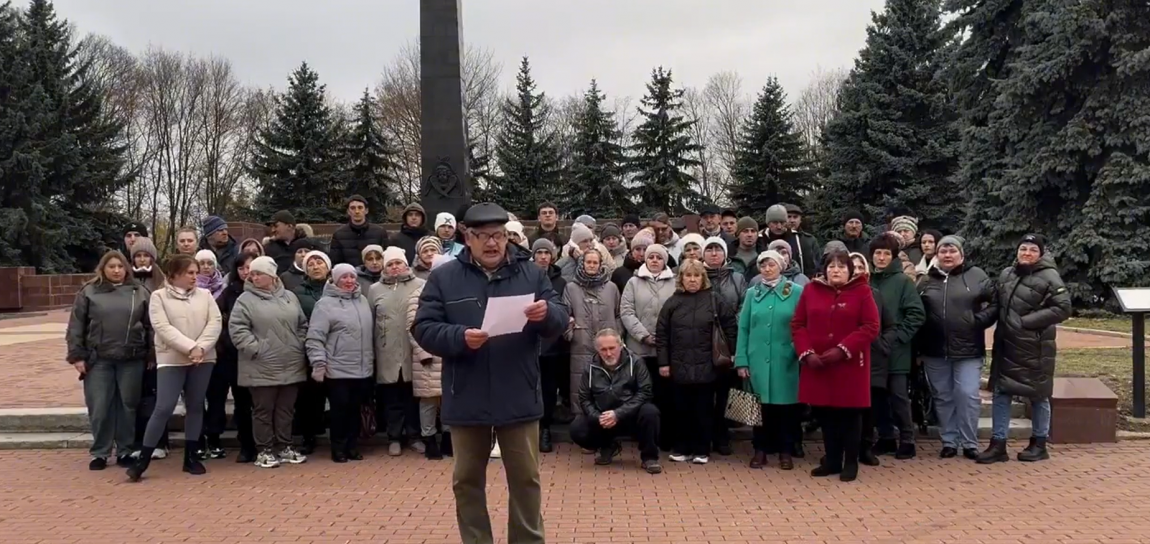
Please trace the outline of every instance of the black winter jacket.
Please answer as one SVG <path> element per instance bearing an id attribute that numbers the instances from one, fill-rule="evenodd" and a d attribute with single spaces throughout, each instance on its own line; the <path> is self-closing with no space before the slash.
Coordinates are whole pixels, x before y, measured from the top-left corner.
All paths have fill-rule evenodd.
<path id="1" fill-rule="evenodd" d="M 413 262 L 417 258 L 416 251 L 416 245 L 418 240 L 430 234 L 425 227 L 411 227 L 405 224 L 401 228 L 399 233 L 391 239 L 390 244 L 395 247 L 399 247 L 405 251 L 405 256 L 409 262 Z"/>
<path id="2" fill-rule="evenodd" d="M 277 265 L 277 275 L 282 274 L 291 268 L 295 261 L 295 257 L 294 253 L 290 247 L 294 240 L 287 242 L 277 239 L 272 239 L 264 247 L 265 255 L 273 259 Z"/>
<path id="3" fill-rule="evenodd" d="M 563 333 L 554 337 L 542 339 L 541 355 L 546 356 L 560 356 L 570 352 L 570 347 L 569 342 L 565 339 Z M 557 265 L 551 264 L 547 271 L 547 275 L 551 282 L 552 287 L 555 292 L 561 296 L 565 291 L 567 281 L 562 277 L 561 270 Z"/>
<path id="4" fill-rule="evenodd" d="M 368 245 L 378 245 L 385 249 L 389 246 L 389 240 L 387 232 L 382 226 L 366 223 L 359 225 L 354 225 L 349 222 L 339 227 L 332 235 L 328 253 L 333 266 L 338 264 L 345 263 L 358 267 L 362 265 L 362 252 Z M 414 255 L 408 253 L 407 257 L 411 259 Z"/>
<path id="5" fill-rule="evenodd" d="M 657 323 L 656 336 L 658 363 L 660 367 L 670 367 L 671 379 L 678 384 L 703 384 L 715 382 L 717 375 L 714 365 L 712 338 L 716 315 L 732 354 L 737 343 L 737 315 L 735 310 L 709 289 L 693 293 L 678 291 L 662 306 Z"/>
<path id="6" fill-rule="evenodd" d="M 231 312 L 237 300 L 244 292 L 245 282 L 237 279 L 229 282 L 216 300 L 222 317 L 222 330 L 217 345 L 217 364 L 238 364 L 238 352 L 231 339 L 228 325 Z"/>
<path id="7" fill-rule="evenodd" d="M 624 258 L 621 266 L 617 266 L 613 272 L 610 281 L 616 285 L 620 293 L 622 293 L 627 283 L 634 275 L 634 274 L 644 263 L 634 260 L 629 251 Z"/>
<path id="8" fill-rule="evenodd" d="M 998 313 L 994 281 L 980 268 L 964 263 L 947 273 L 933 266 L 918 286 L 926 314 L 926 320 L 916 339 L 917 350 L 922 356 L 960 359 L 967 358 L 984 358 L 986 354 L 985 330 L 995 324 Z"/>
<path id="9" fill-rule="evenodd" d="M 126 361 L 141 362 L 154 359 L 153 333 L 149 315 L 149 303 L 151 294 L 145 286 L 137 281 L 131 280 L 120 285 L 103 282 L 86 284 L 77 294 L 65 334 L 67 348 L 66 359 L 68 363 L 86 362 L 89 367 L 98 360 Z"/>
<path id="10" fill-rule="evenodd" d="M 1016 265 L 1003 271 L 998 282 L 998 325 L 995 329 L 990 377 L 990 389 L 1013 395 L 1041 399 L 1051 397 L 1056 358 L 1056 325 L 1069 317 L 1071 310 L 1070 295 L 1053 263 L 1046 258 L 1032 266 Z"/>
<path id="11" fill-rule="evenodd" d="M 728 265 L 718 269 L 706 269 L 713 291 L 722 298 L 723 302 L 735 309 L 736 315 L 741 308 L 748 286 L 748 281 L 744 275 L 736 273 L 734 269 Z"/>
<path id="12" fill-rule="evenodd" d="M 651 401 L 653 397 L 652 380 L 645 365 L 640 361 L 626 348 L 621 348 L 619 363 L 612 369 L 608 368 L 597 353 L 589 367 L 583 371 L 578 392 L 578 399 L 584 414 L 588 417 L 596 419 L 604 412 L 614 410 L 617 420 L 621 421 L 635 414 L 645 404 Z"/>

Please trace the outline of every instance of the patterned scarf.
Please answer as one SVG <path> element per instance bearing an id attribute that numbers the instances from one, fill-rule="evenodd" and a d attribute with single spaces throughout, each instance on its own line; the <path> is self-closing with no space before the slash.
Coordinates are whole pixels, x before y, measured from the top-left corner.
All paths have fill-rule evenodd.
<path id="1" fill-rule="evenodd" d="M 598 254 L 598 250 L 592 249 L 578 258 L 576 266 L 575 275 L 576 281 L 580 286 L 592 288 L 597 287 L 605 283 L 608 278 L 606 269 L 601 263 L 598 272 L 594 275 L 588 274 L 585 268 L 585 255 L 593 251 Z"/>
<path id="2" fill-rule="evenodd" d="M 212 276 L 196 275 L 196 286 L 208 290 L 214 298 L 218 298 L 225 286 L 222 275 L 217 267 L 213 271 Z"/>

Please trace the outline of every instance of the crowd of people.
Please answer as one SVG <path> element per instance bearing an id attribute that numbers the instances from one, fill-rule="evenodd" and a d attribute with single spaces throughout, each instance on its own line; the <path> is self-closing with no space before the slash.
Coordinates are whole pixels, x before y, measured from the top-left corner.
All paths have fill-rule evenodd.
<path id="1" fill-rule="evenodd" d="M 463 541 L 483 541 L 491 535 L 485 496 L 487 459 L 502 456 L 511 490 L 510 539 L 517 542 L 543 541 L 537 455 L 553 451 L 552 426 L 570 421 L 570 438 L 601 466 L 615 462 L 625 434 L 638 440 L 641 468 L 657 475 L 664 451 L 670 461 L 705 465 L 713 455 L 732 455 L 731 430 L 741 423 L 754 423 L 750 468 L 792 469 L 803 456 L 805 432 L 821 427 L 825 453 L 810 474 L 856 480 L 860 465 L 878 465 L 883 454 L 903 460 L 917 456 L 912 396 L 920 373 L 941 432 L 941 455 L 992 463 L 1008 460 L 1006 444 L 1012 398 L 1025 396 L 1032 404 L 1033 436 L 1018 460 L 1046 460 L 1057 324 L 1070 315 L 1070 298 L 1039 234 L 1020 239 L 1015 264 L 993 277 L 965 258 L 962 236 L 922 229 L 911 216 L 893 217 L 878 235 L 865 240 L 861 213 L 844 213 L 842 236 L 823 245 L 802 228 L 802 209 L 783 203 L 767 209 L 764 223 L 713 206 L 701 210 L 697 233 L 665 213 L 600 225 L 592 216 L 578 216 L 566 236 L 559 225 L 560 210 L 548 203 L 538 210 L 539 225 L 531 232 L 497 204 L 484 203 L 429 219 L 418 204 L 407 205 L 398 234 L 368 222 L 365 198 L 353 195 L 347 203 L 348 220 L 325 243 L 283 210 L 270 218 L 268 238 L 236 241 L 218 216 L 176 232 L 174 253 L 162 261 L 143 224 L 127 227 L 122 250 L 105 253 L 93 280 L 78 293 L 67 333 L 68 360 L 81 376 L 93 431 L 90 469 L 103 469 L 113 457 L 133 481 L 142 479 L 152 460 L 167 456 L 167 424 L 182 396 L 186 410 L 183 471 L 203 475 L 205 459 L 222 459 L 227 399 L 231 393 L 240 446 L 235 460 L 265 468 L 301 463 L 316 450 L 317 436 L 329 432 L 332 462 L 361 461 L 359 439 L 372 434 L 386 435 L 388 456 L 413 450 L 432 460 L 454 455 L 454 487 Z M 491 336 L 481 328 L 489 298 L 529 295 L 535 301 L 524 309 L 528 322 L 521 333 Z M 980 453 L 977 432 L 986 331 L 996 324 L 989 375 L 993 401 L 993 438 Z"/>

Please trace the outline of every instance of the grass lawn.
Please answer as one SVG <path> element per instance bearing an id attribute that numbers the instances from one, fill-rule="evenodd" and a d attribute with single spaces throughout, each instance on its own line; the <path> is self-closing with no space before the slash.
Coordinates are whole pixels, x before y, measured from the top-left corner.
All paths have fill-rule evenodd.
<path id="1" fill-rule="evenodd" d="M 1150 425 L 1132 424 L 1124 418 L 1132 414 L 1132 357 L 1130 348 L 1105 348 L 1101 349 L 1071 349 L 1059 350 L 1055 375 L 1066 377 L 1097 377 L 1119 396 L 1118 407 L 1120 416 L 1118 424 L 1120 430 L 1150 432 Z"/>
<path id="2" fill-rule="evenodd" d="M 1117 316 L 1110 318 L 1071 318 L 1062 323 L 1063 326 L 1079 328 L 1121 332 L 1129 335 L 1132 331 L 1131 318 L 1124 316 Z"/>

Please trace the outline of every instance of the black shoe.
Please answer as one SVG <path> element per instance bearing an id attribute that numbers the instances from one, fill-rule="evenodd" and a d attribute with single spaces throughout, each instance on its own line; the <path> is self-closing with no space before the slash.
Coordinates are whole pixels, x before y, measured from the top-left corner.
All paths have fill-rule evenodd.
<path id="1" fill-rule="evenodd" d="M 990 443 L 986 449 L 976 457 L 977 464 L 992 464 L 1002 462 L 1008 462 L 1009 458 L 1006 441 L 1004 440 L 991 439 Z"/>
<path id="2" fill-rule="evenodd" d="M 241 448 L 238 454 L 236 459 L 236 463 L 247 464 L 254 463 L 256 459 L 257 455 L 255 451 Z"/>
<path id="3" fill-rule="evenodd" d="M 425 457 L 429 460 L 442 460 L 443 456 L 438 442 L 434 436 L 433 436 L 423 438 L 423 442 L 425 447 Z"/>
<path id="4" fill-rule="evenodd" d="M 301 446 L 297 451 L 301 454 L 306 456 L 314 453 L 317 445 L 317 440 L 315 436 L 305 436 L 302 442 Z"/>
<path id="5" fill-rule="evenodd" d="M 841 473 L 841 470 L 837 470 L 827 466 L 826 464 L 821 464 L 811 471 L 811 475 L 815 477 L 825 477 Z"/>
<path id="6" fill-rule="evenodd" d="M 595 465 L 610 465 L 613 461 L 614 457 L 621 453 L 621 444 L 617 443 L 617 442 L 609 446 L 600 449 L 595 461 Z"/>
<path id="7" fill-rule="evenodd" d="M 895 454 L 899 447 L 897 441 L 893 439 L 879 439 L 871 450 L 878 456 L 885 455 Z"/>
<path id="8" fill-rule="evenodd" d="M 116 466 L 123 468 L 128 468 L 134 464 L 134 460 L 131 455 L 117 456 Z"/>
<path id="9" fill-rule="evenodd" d="M 793 450 L 792 455 L 793 458 L 800 458 L 800 459 L 805 457 L 805 453 L 804 448 L 802 442 L 795 442 L 793 446 Z"/>
<path id="10" fill-rule="evenodd" d="M 453 446 L 451 440 L 451 432 L 443 432 L 441 436 L 440 443 L 440 450 L 442 455 L 446 457 L 453 457 Z"/>
<path id="11" fill-rule="evenodd" d="M 725 442 L 716 443 L 713 448 L 716 453 L 723 456 L 729 456 L 733 454 L 733 449 L 729 441 Z"/>
<path id="12" fill-rule="evenodd" d="M 208 459 L 222 459 L 226 457 L 226 451 L 223 447 L 219 435 L 208 435 L 206 441 L 207 447 L 206 449 Z"/>
<path id="13" fill-rule="evenodd" d="M 92 459 L 89 464 L 89 470 L 94 471 L 98 471 L 107 469 L 107 461 L 105 458 L 101 458 L 97 457 Z"/>
<path id="14" fill-rule="evenodd" d="M 847 482 L 851 482 L 857 479 L 859 469 L 859 465 L 856 463 L 846 463 L 843 470 L 839 476 L 840 481 Z"/>
<path id="15" fill-rule="evenodd" d="M 873 451 L 869 444 L 863 444 L 859 451 L 858 462 L 867 466 L 880 466 L 880 461 Z M 844 467 L 844 474 L 847 469 Z M 855 470 L 857 472 L 857 466 Z"/>
<path id="16" fill-rule="evenodd" d="M 138 482 L 142 477 L 148 468 L 152 459 L 152 452 L 156 449 L 151 447 L 143 447 L 140 452 L 140 455 L 133 466 L 127 469 L 127 475 L 130 482 Z"/>
<path id="17" fill-rule="evenodd" d="M 348 460 L 353 461 L 362 461 L 364 458 L 357 448 L 352 448 L 347 450 L 346 450 L 345 454 Z"/>
<path id="18" fill-rule="evenodd" d="M 660 462 L 656 459 L 651 459 L 642 461 L 641 465 L 644 470 L 649 474 L 658 474 L 662 472 L 662 468 Z"/>
<path id="19" fill-rule="evenodd" d="M 948 446 L 942 448 L 939 455 L 940 458 L 947 459 L 956 457 L 958 453 L 957 449 L 953 447 Z"/>
<path id="20" fill-rule="evenodd" d="M 331 458 L 334 463 L 347 463 L 349 459 L 344 452 L 337 448 L 331 451 Z"/>
<path id="21" fill-rule="evenodd" d="M 543 453 L 548 453 L 553 452 L 554 448 L 552 440 L 551 431 L 548 427 L 540 430 L 539 441 L 539 451 Z"/>
<path id="22" fill-rule="evenodd" d="M 963 456 L 970 460 L 977 460 L 979 457 L 979 451 L 975 448 L 963 448 Z"/>
<path id="23" fill-rule="evenodd" d="M 898 460 L 906 460 L 913 459 L 916 455 L 916 447 L 914 443 L 901 443 L 898 447 L 895 457 Z"/>
<path id="24" fill-rule="evenodd" d="M 1046 447 L 1047 442 L 1047 438 L 1038 438 L 1032 437 L 1028 446 L 1025 450 L 1017 454 L 1017 460 L 1024 462 L 1036 462 L 1049 459 L 1049 454 Z"/>
<path id="25" fill-rule="evenodd" d="M 182 470 L 187 473 L 194 475 L 202 475 L 207 473 L 206 469 L 197 454 L 200 450 L 197 443 L 194 442 L 185 444 L 184 455 L 184 460 Z"/>
<path id="26" fill-rule="evenodd" d="M 803 434 L 808 435 L 812 434 L 820 429 L 821 425 L 816 421 L 812 421 L 803 426 Z"/>

